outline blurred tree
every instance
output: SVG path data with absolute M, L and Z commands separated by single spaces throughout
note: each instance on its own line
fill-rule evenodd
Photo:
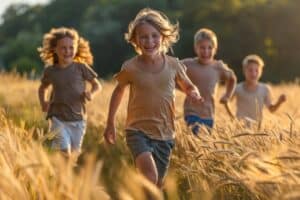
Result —
M 300 68 L 296 66 L 300 61 L 299 53 L 300 49 L 300 40 L 298 36 L 300 21 L 298 11 L 300 7 L 300 1 L 290 0 L 220 0 L 216 1 L 206 0 L 197 1 L 191 0 L 90 0 L 52 0 L 46 5 L 31 6 L 24 4 L 16 4 L 9 7 L 3 16 L 3 22 L 0 26 L 0 61 L 8 70 L 19 58 L 32 60 L 34 68 L 39 72 L 42 67 L 36 48 L 41 45 L 42 35 L 53 27 L 63 26 L 76 28 L 82 36 L 89 40 L 95 59 L 94 67 L 101 77 L 109 77 L 120 69 L 122 62 L 135 54 L 133 48 L 125 42 L 124 37 L 128 24 L 141 8 L 149 7 L 163 11 L 174 22 L 179 21 L 181 29 L 181 38 L 174 48 L 175 55 L 181 58 L 194 56 L 193 47 L 193 35 L 199 28 L 206 27 L 215 31 L 218 37 L 219 43 L 217 58 L 225 61 L 235 70 L 239 78 L 242 80 L 241 61 L 247 54 L 254 53 L 261 55 L 266 63 L 265 73 L 262 78 L 269 81 L 276 82 L 283 80 L 292 80 L 300 75 Z

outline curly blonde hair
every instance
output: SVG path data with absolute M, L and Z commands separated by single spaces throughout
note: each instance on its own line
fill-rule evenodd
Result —
M 54 53 L 54 48 L 56 47 L 58 40 L 68 37 L 72 39 L 75 42 L 76 52 L 74 59 L 74 61 L 91 65 L 93 64 L 93 56 L 90 49 L 89 42 L 83 38 L 79 36 L 78 32 L 74 29 L 70 28 L 63 27 L 59 28 L 53 28 L 47 33 L 43 36 L 43 43 L 42 47 L 39 47 L 38 50 L 40 56 L 42 60 L 46 65 L 50 65 L 57 64 L 58 62 L 58 58 L 55 52 Z
M 171 46 L 178 41 L 179 37 L 179 25 L 178 21 L 176 24 L 171 24 L 171 23 L 166 15 L 159 11 L 148 8 L 143 8 L 145 9 L 140 10 L 134 20 L 129 23 L 128 27 L 128 31 L 125 35 L 125 40 L 133 45 L 133 46 L 138 54 L 141 54 L 141 51 L 136 41 L 136 28 L 140 25 L 145 24 L 149 24 L 159 31 L 159 32 L 163 37 L 161 48 L 162 48 L 162 52 L 167 53 Z

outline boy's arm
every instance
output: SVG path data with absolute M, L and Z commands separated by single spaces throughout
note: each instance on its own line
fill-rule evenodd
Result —
M 47 112 L 49 108 L 49 103 L 50 102 L 46 101 L 46 96 L 45 98 L 46 91 L 49 85 L 44 84 L 42 83 L 39 87 L 38 91 L 39 101 L 42 108 L 43 113 L 44 112 Z
M 274 104 L 270 104 L 268 107 L 269 111 L 273 113 L 274 112 L 279 108 L 282 103 L 286 101 L 286 96 L 285 94 L 281 94 L 278 99 L 276 103 Z
M 220 102 L 220 103 L 225 104 L 229 101 L 233 94 L 236 84 L 237 80 L 236 81 L 236 77 L 232 71 L 231 74 L 228 78 L 226 82 L 226 89 L 225 94 L 221 97 Z
M 200 94 L 199 91 L 196 86 L 192 84 L 192 82 L 188 79 L 187 75 L 185 78 L 182 78 L 178 77 L 176 81 L 177 83 L 177 87 L 178 87 L 180 91 L 184 92 L 187 96 L 191 97 L 193 100 L 198 101 L 203 101 L 203 99 Z
M 116 140 L 116 134 L 114 120 L 115 122 L 115 115 L 122 99 L 125 89 L 127 85 L 126 84 L 120 85 L 122 84 L 118 84 L 115 88 L 112 94 L 110 102 L 108 115 L 107 124 L 104 132 L 104 136 L 107 143 L 114 144 Z
M 102 87 L 100 83 L 97 79 L 98 78 L 93 78 L 93 79 L 88 82 L 92 85 L 90 86 L 92 86 L 90 91 L 85 91 L 84 94 L 85 98 L 90 101 L 92 100 L 97 91 L 101 91 Z
M 185 64 L 186 64 L 184 60 L 181 61 L 177 60 L 179 64 L 179 66 L 176 77 L 175 81 L 176 87 L 179 90 L 183 92 L 188 96 L 192 98 L 193 100 L 203 102 L 203 99 L 200 94 L 198 89 L 192 82 L 189 78 L 186 72 L 187 72 L 187 68 Z
M 231 119 L 234 119 L 235 117 L 228 102 L 224 103 L 224 106 L 227 112 Z

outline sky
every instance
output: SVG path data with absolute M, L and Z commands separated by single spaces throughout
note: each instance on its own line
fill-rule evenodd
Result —
M 1 0 L 0 7 L 0 19 L 1 19 L 3 14 L 8 6 L 15 3 L 27 3 L 32 5 L 37 4 L 44 4 L 50 1 L 48 0 Z

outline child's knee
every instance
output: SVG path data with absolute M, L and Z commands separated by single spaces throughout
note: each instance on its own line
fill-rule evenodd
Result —
M 158 174 L 156 170 L 149 170 L 145 172 L 144 173 L 144 174 L 148 179 L 149 180 L 156 185 L 158 184 Z
M 157 170 L 155 166 L 139 166 L 139 169 L 146 178 L 154 184 L 156 185 L 158 182 L 158 174 Z

